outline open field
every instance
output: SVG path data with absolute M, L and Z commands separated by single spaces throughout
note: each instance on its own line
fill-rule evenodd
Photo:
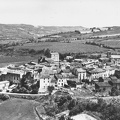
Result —
M 0 105 L 0 120 L 40 120 L 38 114 L 37 114 L 35 109 L 38 105 L 39 107 L 39 103 L 31 100 L 17 99 L 12 99 L 8 100 L 4 102 Z
M 22 46 L 18 46 L 14 48 L 17 49 L 27 49 L 25 48 L 31 49 L 40 50 L 49 48 L 51 51 L 56 51 L 62 53 L 69 53 L 69 52 L 73 53 L 82 52 L 86 53 L 90 53 L 95 52 L 93 53 L 98 52 L 102 52 L 108 49 L 97 47 L 99 46 L 88 45 L 83 43 L 83 41 L 77 41 L 75 42 L 68 43 L 54 42 L 48 42 L 32 43 L 25 44 Z
M 18 56 L 20 57 L 16 56 L 18 57 L 12 56 L 13 57 L 9 56 L 0 56 L 0 67 L 3 67 L 10 64 L 14 63 L 15 64 L 19 64 L 26 63 L 30 61 L 37 61 L 37 59 L 33 57 L 27 56 Z
M 100 43 L 113 47 L 120 47 L 120 39 L 118 40 L 113 40 L 115 39 L 111 40 L 105 40 L 100 42 Z

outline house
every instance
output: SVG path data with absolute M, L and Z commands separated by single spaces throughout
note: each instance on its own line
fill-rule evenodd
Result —
M 51 59 L 55 62 L 59 62 L 59 53 L 57 52 L 51 52 Z
M 51 77 L 48 75 L 41 75 L 39 79 L 40 82 L 38 83 L 40 84 L 39 87 L 39 91 L 43 90 L 46 91 L 47 91 L 47 87 L 51 85 Z
M 115 76 L 110 76 L 109 79 L 110 77 L 111 81 L 117 80 L 117 77 Z
M 106 72 L 106 77 L 109 77 L 110 75 L 114 75 L 115 71 L 115 69 L 109 66 L 104 66 L 103 68 Z
M 95 82 L 95 89 L 96 91 L 105 92 L 109 93 L 111 90 L 112 86 L 107 82 Z
M 111 55 L 110 59 L 111 59 L 112 62 L 116 65 L 118 65 L 120 62 L 120 55 Z
M 88 80 L 89 78 L 90 81 L 95 79 L 101 77 L 103 78 L 107 76 L 106 74 L 106 70 L 105 70 L 101 68 L 96 68 L 89 71 L 88 69 L 87 73 L 89 74 Z
M 7 67 L 3 69 L 1 69 L 1 74 L 0 78 L 3 82 L 4 81 L 6 80 L 11 82 L 17 84 L 21 81 L 20 80 L 25 73 L 26 75 L 26 71 L 23 70 L 18 67 Z
M 55 117 L 59 119 L 60 117 L 64 115 L 64 116 L 68 116 L 69 114 L 69 110 L 65 110 L 67 111 L 64 111 L 55 115 Z
M 6 92 L 8 89 L 10 83 L 8 82 L 10 81 L 0 81 L 0 91 L 2 92 Z
M 99 120 L 90 115 L 83 113 L 70 117 L 74 120 Z
M 85 79 L 86 79 L 86 70 L 85 70 L 82 68 L 78 68 L 77 70 L 78 74 L 78 78 L 79 82 L 80 82 Z
M 117 79 L 109 81 L 110 84 L 118 89 L 120 89 L 120 79 Z
M 67 84 L 67 78 L 60 74 L 56 74 L 58 75 L 55 75 L 55 77 L 57 80 L 57 87 L 59 88 L 60 87 L 64 87 L 65 84 Z

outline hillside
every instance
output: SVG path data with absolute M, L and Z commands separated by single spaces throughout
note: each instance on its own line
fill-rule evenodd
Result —
M 8 40 L 27 40 L 32 38 L 36 38 L 42 36 L 51 34 L 56 33 L 62 32 L 73 31 L 77 29 L 78 30 L 84 29 L 84 28 L 80 26 L 76 27 L 72 26 L 74 27 L 63 27 L 65 26 L 61 27 L 57 26 L 58 27 L 54 26 L 55 27 L 51 26 L 40 26 L 36 27 L 31 25 L 21 24 L 0 24 L 0 38 L 1 42 L 3 39 L 3 41 Z
M 90 28 L 86 28 L 80 29 L 76 27 L 77 28 L 73 31 L 65 31 L 67 32 L 61 31 L 63 32 L 48 35 L 41 37 L 39 37 L 39 41 L 72 41 L 77 39 L 78 40 L 89 39 L 104 38 L 108 37 L 111 38 L 118 38 L 116 37 L 120 36 L 120 27 L 118 26 L 115 26 L 111 27 L 104 27 L 100 28 L 96 27 Z
M 38 114 L 37 114 L 35 109 L 37 105 L 38 107 L 39 105 L 39 103 L 31 100 L 19 99 L 14 99 L 16 98 L 12 99 L 11 99 L 4 102 L 0 105 L 0 120 L 40 120 Z

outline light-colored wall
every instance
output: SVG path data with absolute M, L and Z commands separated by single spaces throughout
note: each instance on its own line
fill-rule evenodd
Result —
M 40 78 L 40 85 L 39 89 L 46 89 L 47 91 L 47 87 L 51 85 L 51 78 Z
M 62 79 L 59 78 L 57 82 L 57 86 L 60 87 L 65 86 L 63 85 L 67 84 L 67 79 L 65 78 L 60 78 Z
M 59 62 L 59 53 L 51 53 L 51 59 L 55 61 L 53 62 Z
M 78 75 L 78 80 L 81 80 L 86 79 L 86 72 L 79 72 Z
M 8 89 L 9 85 L 9 81 L 8 81 L 4 83 L 1 83 L 0 81 L 0 90 L 5 91 Z

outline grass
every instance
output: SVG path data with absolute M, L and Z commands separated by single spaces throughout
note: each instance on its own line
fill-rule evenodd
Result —
M 37 59 L 33 57 L 27 56 L 11 56 L 13 57 L 9 56 L 0 56 L 0 67 L 6 66 L 7 65 L 13 63 L 17 64 L 26 63 L 30 61 L 35 61 L 33 60 L 37 61 Z
M 116 47 L 120 47 L 120 39 L 118 40 L 116 40 L 112 39 L 114 40 L 109 40 L 101 41 L 101 43 L 109 46 Z
M 39 105 L 39 103 L 31 100 L 17 99 L 11 99 L 6 101 L 0 105 L 0 120 L 39 120 L 38 117 L 38 116 L 35 111 L 35 107 Z
M 48 48 L 52 51 L 56 51 L 62 53 L 70 53 L 68 52 L 75 53 L 81 52 L 88 53 L 97 52 L 101 52 L 106 50 L 105 48 L 101 48 L 97 46 L 87 45 L 88 44 L 83 44 L 83 40 L 81 43 L 81 41 L 77 41 L 75 42 L 68 43 L 54 42 L 47 42 L 33 43 L 29 43 L 22 46 L 18 46 L 14 48 L 17 49 L 26 49 L 26 48 L 38 50 L 46 49 Z

